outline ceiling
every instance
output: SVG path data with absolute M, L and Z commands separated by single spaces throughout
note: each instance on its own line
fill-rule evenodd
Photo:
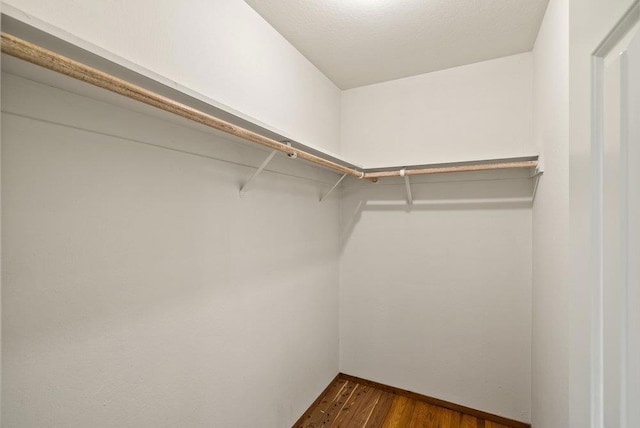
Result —
M 342 90 L 525 52 L 532 49 L 548 0 L 272 0 L 244 0 L 253 8 Z

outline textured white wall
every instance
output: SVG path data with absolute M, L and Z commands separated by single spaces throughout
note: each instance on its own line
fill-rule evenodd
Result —
M 238 187 L 254 169 L 218 160 L 221 145 L 232 162 L 259 164 L 265 152 L 225 141 L 210 133 L 3 74 L 2 86 L 3 368 L 3 427 L 212 427 L 289 427 L 338 372 L 338 201 L 333 198 L 320 205 L 317 196 L 328 188 L 336 175 L 276 157 L 276 167 L 286 174 L 266 171 L 244 199 L 238 197 Z
M 532 84 L 531 53 L 517 55 L 344 91 L 342 95 L 341 143 L 343 155 L 369 167 L 395 165 L 406 165 L 531 155 L 533 151 L 531 139 L 532 103 Z
M 250 7 L 241 0 L 190 0 L 186 8 L 184 2 L 143 0 L 139 1 L 116 0 L 94 1 L 59 0 L 54 2 L 46 0 L 11 0 L 7 3 L 30 16 L 17 16 L 37 26 L 36 19 L 66 31 L 78 41 L 86 42 L 194 91 L 260 122 L 294 140 L 331 152 L 339 152 L 339 134 L 340 90 Z
M 531 211 L 529 201 L 531 188 L 529 179 L 504 180 L 505 176 L 479 175 L 458 177 L 459 182 L 437 176 L 412 185 L 416 205 L 409 210 L 406 205 L 404 184 L 400 181 L 347 187 L 344 191 L 342 214 L 342 256 L 340 262 L 340 363 L 341 371 L 527 422 L 530 410 L 531 302 Z M 467 181 L 491 179 L 497 181 Z
M 533 209 L 533 323 L 532 346 L 532 419 L 533 427 L 552 428 L 569 427 L 569 311 L 568 254 L 569 246 L 569 78 L 569 5 L 567 0 L 551 0 L 538 36 L 533 53 L 534 79 L 534 142 L 544 157 L 544 175 L 540 180 Z

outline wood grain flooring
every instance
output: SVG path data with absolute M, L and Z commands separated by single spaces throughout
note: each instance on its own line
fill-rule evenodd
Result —
M 528 427 L 530 425 L 455 405 L 407 391 L 346 375 L 340 373 L 296 423 L 293 428 L 347 427 L 352 428 L 380 428 L 517 428 Z M 432 403 L 434 401 L 447 405 L 445 407 Z M 471 410 L 473 414 L 464 411 Z

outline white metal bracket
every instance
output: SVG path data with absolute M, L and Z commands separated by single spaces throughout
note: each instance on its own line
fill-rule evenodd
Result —
M 413 200 L 410 182 L 409 176 L 407 174 L 406 176 L 406 171 L 404 168 L 400 170 L 400 176 L 404 178 L 407 195 L 407 201 L 409 205 L 413 205 Z
M 277 150 L 273 150 L 258 168 L 241 187 L 239 193 L 240 197 L 243 197 L 245 192 L 246 192 L 249 185 L 253 180 L 259 176 L 273 158 L 277 152 Z
M 333 186 L 330 190 L 320 197 L 320 202 L 323 202 L 332 192 L 341 182 L 347 175 L 345 172 L 340 178 Z
M 532 203 L 535 199 L 539 182 L 541 176 L 544 172 L 544 160 L 542 155 L 541 153 L 538 157 L 538 163 L 533 175 L 531 176 L 535 181 L 531 199 Z
M 534 185 L 531 202 L 532 200 L 532 203 L 535 199 L 536 194 L 540 178 L 543 173 L 543 171 L 536 169 L 536 170 L 532 177 L 535 180 Z

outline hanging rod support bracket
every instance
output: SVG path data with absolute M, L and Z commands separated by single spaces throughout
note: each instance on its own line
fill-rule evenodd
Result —
M 340 178 L 333 186 L 330 190 L 320 197 L 320 202 L 323 202 L 332 192 L 343 180 L 347 175 L 345 172 Z
M 249 185 L 252 181 L 260 175 L 275 155 L 277 152 L 277 150 L 273 150 L 258 168 L 249 178 L 245 183 L 240 189 L 239 194 L 242 198 L 246 192 Z
M 410 180 L 408 175 L 406 175 L 406 169 L 404 168 L 400 170 L 400 176 L 404 178 L 407 196 L 407 203 L 410 205 L 414 204 L 413 203 L 413 198 L 411 188 Z
M 533 179 L 534 177 L 534 184 L 532 196 L 531 200 L 533 204 L 537 191 L 540 178 L 543 174 L 543 171 L 537 168 L 536 169 L 536 170 L 532 176 Z

